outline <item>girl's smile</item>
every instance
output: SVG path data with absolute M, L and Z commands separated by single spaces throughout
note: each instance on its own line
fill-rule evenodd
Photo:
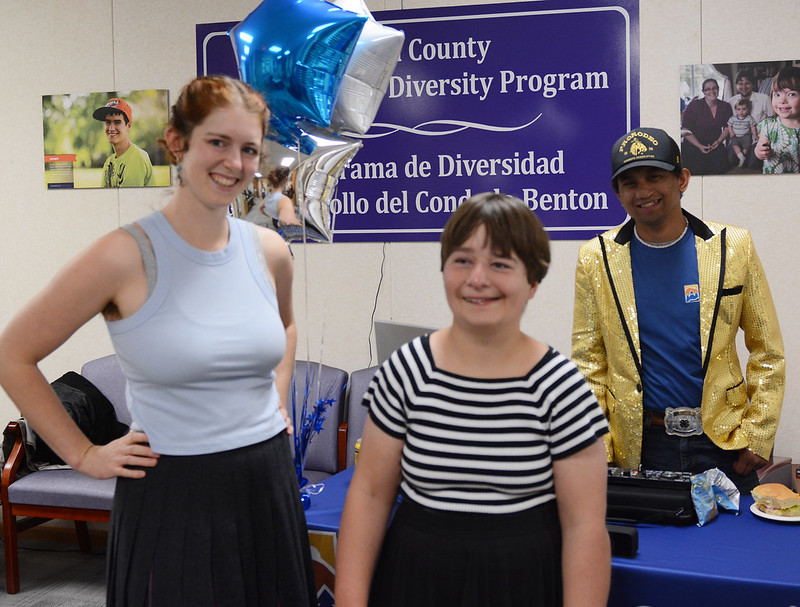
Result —
M 772 105 L 777 115 L 786 126 L 792 127 L 796 127 L 800 126 L 800 92 L 790 89 L 783 89 L 778 91 L 773 91 L 772 98 Z M 790 124 L 786 124 L 787 120 Z

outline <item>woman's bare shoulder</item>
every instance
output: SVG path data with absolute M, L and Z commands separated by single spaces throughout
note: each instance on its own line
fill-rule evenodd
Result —
M 139 245 L 133 235 L 120 227 L 100 237 L 86 248 L 82 255 L 89 261 L 93 261 L 99 265 L 121 270 L 141 267 L 142 259 Z

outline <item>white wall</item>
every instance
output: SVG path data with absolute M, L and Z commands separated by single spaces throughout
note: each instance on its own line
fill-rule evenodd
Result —
M 67 259 L 95 238 L 160 206 L 169 193 L 166 189 L 46 191 L 44 187 L 41 109 L 41 95 L 121 89 L 169 88 L 172 100 L 181 86 L 195 75 L 195 24 L 241 20 L 259 4 L 256 0 L 185 0 L 170 2 L 151 0 L 86 0 L 34 3 L 0 0 L 4 29 L 0 44 L 4 78 L 0 92 L 0 214 L 0 327 L 40 288 Z M 369 365 L 371 316 L 377 298 L 376 317 L 442 327 L 449 319 L 438 270 L 438 245 L 433 243 L 295 245 L 296 265 L 295 310 L 299 325 L 298 358 L 321 361 L 350 371 Z M 752 0 L 641 0 L 641 124 L 664 128 L 678 137 L 678 71 L 680 64 L 800 59 L 800 39 L 796 34 L 800 5 L 796 0 L 772 0 L 766 9 Z M 699 216 L 750 228 L 770 281 L 781 320 L 787 355 L 787 391 L 775 451 L 800 462 L 800 384 L 794 375 L 800 364 L 800 333 L 793 313 L 798 294 L 797 224 L 800 214 L 797 196 L 800 174 L 769 178 L 740 176 L 693 178 L 684 205 Z M 552 266 L 525 318 L 524 329 L 566 353 L 570 351 L 573 275 L 579 242 L 555 241 Z M 51 380 L 68 370 L 78 370 L 83 361 L 112 352 L 103 322 L 97 319 L 79 331 L 64 347 L 43 361 L 42 368 Z M 426 0 L 366 0 L 371 11 L 480 3 Z M 0 424 L 19 415 L 9 400 L 0 394 Z M 378 293 L 382 262 L 384 277 Z

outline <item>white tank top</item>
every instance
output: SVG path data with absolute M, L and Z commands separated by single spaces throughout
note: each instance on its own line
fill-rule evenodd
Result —
M 152 243 L 157 269 L 156 285 L 144 305 L 130 317 L 106 323 L 127 381 L 126 397 L 134 422 L 133 427 L 145 431 L 155 452 L 167 455 L 195 455 L 229 450 L 267 440 L 285 428 L 274 383 L 274 370 L 286 351 L 285 330 L 279 315 L 276 294 L 265 274 L 249 224 L 229 217 L 229 245 L 221 251 L 209 252 L 193 248 L 178 235 L 160 211 L 137 221 Z

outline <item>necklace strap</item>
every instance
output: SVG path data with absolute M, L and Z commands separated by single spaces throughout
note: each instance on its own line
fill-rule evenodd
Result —
M 681 240 L 685 235 L 688 229 L 688 220 L 685 219 L 685 226 L 681 234 L 675 239 L 665 242 L 660 242 L 658 243 L 645 241 L 640 236 L 636 225 L 634 225 L 634 234 L 637 240 L 647 247 L 658 249 L 663 249 L 672 246 Z

